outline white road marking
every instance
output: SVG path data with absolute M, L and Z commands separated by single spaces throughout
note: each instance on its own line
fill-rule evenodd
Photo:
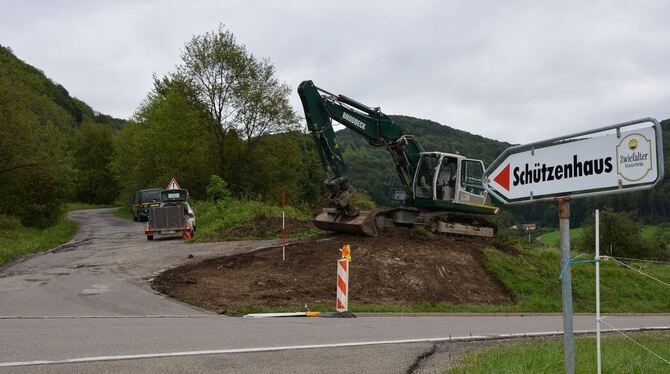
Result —
M 81 363 L 138 359 L 161 358 L 187 356 L 222 354 L 251 353 L 293 350 L 351 347 L 377 345 L 417 343 L 456 341 L 500 340 L 516 338 L 551 336 L 561 335 L 562 331 L 526 333 L 491 335 L 452 337 L 424 338 L 393 340 L 337 343 L 285 346 L 242 348 L 174 352 L 146 354 L 105 356 L 85 357 L 60 360 L 41 360 L 0 363 L 0 367 L 9 367 L 43 365 Z M 651 327 L 619 329 L 619 331 L 639 331 L 662 330 L 670 330 L 670 326 L 661 326 L 657 327 Z M 576 330 L 575 335 L 595 333 L 595 330 Z M 609 329 L 601 332 L 613 332 L 617 330 Z
M 144 318 L 149 319 L 158 319 L 162 318 L 166 319 L 173 318 L 229 318 L 228 316 L 215 314 L 204 314 L 200 315 L 122 315 L 120 316 L 106 315 L 72 316 L 0 316 L 0 320 L 23 319 L 140 319 Z

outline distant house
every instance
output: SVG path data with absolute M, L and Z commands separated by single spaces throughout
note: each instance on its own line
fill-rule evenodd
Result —
M 517 229 L 522 228 L 527 231 L 532 231 L 537 229 L 537 223 L 525 223 L 518 225 L 516 224 L 510 227 L 510 229 Z
M 537 227 L 536 223 L 525 223 L 527 224 L 522 224 L 522 226 L 526 231 L 535 230 L 537 229 Z

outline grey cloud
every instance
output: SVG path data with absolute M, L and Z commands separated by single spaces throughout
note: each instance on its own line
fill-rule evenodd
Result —
M 580 2 L 564 1 L 546 2 L 422 1 L 410 2 L 315 2 L 307 0 L 283 2 L 212 1 L 180 2 L 149 1 L 95 2 L 80 1 L 24 2 L 8 5 L 0 17 L 0 43 L 8 45 L 23 59 L 38 67 L 97 110 L 124 118 L 130 116 L 151 88 L 151 73 L 167 74 L 178 63 L 180 50 L 192 35 L 215 29 L 222 22 L 257 56 L 271 58 L 281 78 L 294 87 L 303 79 L 313 79 L 318 85 L 375 106 L 381 106 L 385 112 L 428 118 L 460 129 L 511 142 L 533 141 L 591 127 L 647 116 L 667 118 L 670 112 L 670 73 L 666 67 L 670 57 L 670 27 L 663 18 L 670 10 L 670 5 L 663 1 L 614 2 L 610 1 Z M 298 112 L 302 112 L 296 93 L 290 99 Z

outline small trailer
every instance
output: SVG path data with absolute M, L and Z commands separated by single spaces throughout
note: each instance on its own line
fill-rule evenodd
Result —
M 161 193 L 161 205 L 157 207 L 151 207 L 149 214 L 149 219 L 144 229 L 147 240 L 153 240 L 156 235 L 180 236 L 187 240 L 193 236 L 195 229 L 195 217 L 192 210 L 186 201 L 188 198 L 188 191 L 179 189 L 181 190 L 166 190 Z

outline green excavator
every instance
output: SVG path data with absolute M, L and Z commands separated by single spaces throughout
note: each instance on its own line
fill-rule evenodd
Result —
M 408 134 L 378 108 L 372 108 L 345 96 L 333 94 L 314 85 L 313 81 L 303 81 L 297 89 L 304 108 L 308 130 L 314 138 L 319 156 L 328 177 L 324 183 L 330 194 L 328 207 L 315 217 L 314 222 L 318 228 L 328 231 L 356 233 L 377 236 L 383 228 L 405 226 L 424 226 L 434 232 L 490 238 L 495 237 L 495 227 L 489 218 L 498 213 L 499 208 L 490 205 L 490 199 L 483 185 L 484 163 L 479 160 L 467 158 L 459 154 L 439 152 L 425 152 L 414 136 Z M 361 136 L 372 146 L 386 148 L 390 153 L 400 180 L 404 187 L 403 206 L 399 208 L 382 209 L 370 212 L 357 209 L 354 204 L 348 168 L 345 162 L 333 128 L 333 120 Z

